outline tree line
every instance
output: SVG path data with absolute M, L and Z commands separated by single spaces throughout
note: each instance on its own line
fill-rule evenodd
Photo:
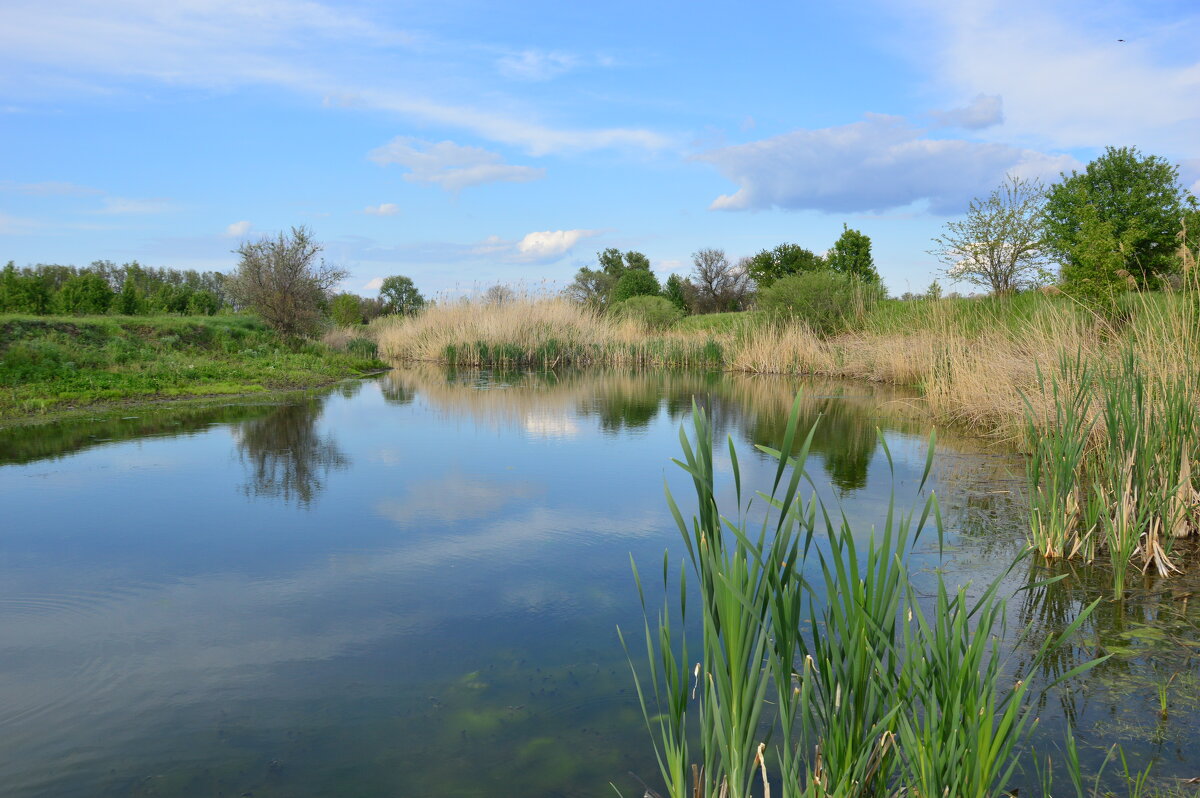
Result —
M 101 260 L 82 268 L 52 264 L 42 264 L 19 268 L 10 260 L 0 274 L 0 312 L 42 315 L 54 314 L 99 315 L 110 313 L 125 315 L 142 315 L 167 313 L 211 315 L 231 304 L 226 275 L 219 272 L 146 267 L 134 261 L 119 266 L 110 261 Z
M 692 254 L 692 270 L 687 276 L 672 273 L 662 285 L 651 269 L 651 263 L 643 253 L 610 248 L 598 253 L 596 267 L 582 266 L 564 293 L 573 301 L 617 314 L 633 313 L 644 318 L 649 314 L 664 321 L 671 316 L 736 311 L 794 294 L 808 284 L 881 286 L 868 235 L 844 225 L 843 233 L 828 251 L 821 255 L 794 243 L 784 243 L 732 262 L 723 249 L 705 248 Z
M 1060 180 L 1047 187 L 1039 181 L 1012 175 L 986 198 L 972 200 L 965 218 L 947 223 L 929 251 L 940 259 L 946 276 L 986 288 L 994 294 L 1005 294 L 1050 284 L 1067 293 L 1089 301 L 1127 290 L 1146 290 L 1177 287 L 1200 241 L 1200 202 L 1180 183 L 1178 166 L 1160 157 L 1143 155 L 1136 147 L 1109 147 L 1081 171 L 1060 174 Z

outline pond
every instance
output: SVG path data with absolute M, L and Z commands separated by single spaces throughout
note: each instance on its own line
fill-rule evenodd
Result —
M 517 373 L 412 368 L 322 391 L 201 409 L 158 407 L 0 431 L 0 781 L 12 796 L 322 796 L 582 796 L 643 793 L 637 778 L 656 783 L 656 767 L 616 627 L 640 634 L 642 620 L 629 557 L 647 574 L 660 567 L 666 550 L 677 567 L 682 546 L 663 497 L 664 479 L 687 513 L 692 504 L 689 479 L 672 463 L 694 398 L 710 409 L 719 435 L 733 437 L 749 488 L 767 487 L 772 465 L 753 444 L 778 445 L 796 389 L 803 387 L 805 425 L 821 418 L 808 463 L 817 491 L 865 534 L 883 518 L 893 487 L 900 502 L 911 506 L 926 459 L 928 433 L 910 395 L 878 386 L 718 374 L 573 372 Z M 1140 583 L 1123 603 L 1105 601 L 1073 647 L 1050 665 L 1064 671 L 1086 655 L 1114 654 L 1104 666 L 1046 698 L 1037 740 L 1052 755 L 1065 718 L 1073 719 L 1093 768 L 1111 743 L 1122 743 L 1139 766 L 1155 761 L 1160 777 L 1200 775 L 1200 752 L 1188 745 L 1200 708 L 1193 654 L 1200 638 L 1189 599 L 1195 579 Z M 1019 551 L 1024 522 L 1022 460 L 981 442 L 940 434 L 933 479 L 945 515 L 947 554 L 942 561 L 931 538 L 918 555 L 959 582 L 990 580 Z M 1105 590 L 1103 572 L 1078 568 L 1052 587 L 1019 592 L 1052 572 L 1027 559 L 1008 578 L 1011 629 L 1053 630 Z M 718 473 L 728 473 L 728 454 L 718 454 Z M 1160 688 L 1171 710 L 1159 715 Z

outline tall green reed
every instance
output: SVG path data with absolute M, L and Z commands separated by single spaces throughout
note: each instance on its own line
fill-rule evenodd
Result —
M 703 409 L 693 405 L 694 442 L 681 430 L 682 460 L 674 461 L 692 477 L 698 510 L 688 523 L 668 488 L 666 497 L 688 553 L 679 578 L 679 616 L 686 625 L 690 608 L 699 615 L 700 643 L 694 651 L 672 625 L 673 609 L 666 600 L 652 629 L 647 609 L 644 629 L 648 673 L 641 676 L 630 655 L 637 690 L 668 798 L 744 798 L 776 789 L 786 798 L 851 798 L 883 796 L 999 796 L 1016 770 L 1032 725 L 1031 676 L 1093 610 L 1089 606 L 1058 635 L 1046 639 L 1016 675 L 1009 673 L 1000 652 L 1005 607 L 998 577 L 972 602 L 964 587 L 951 592 L 939 571 L 933 613 L 926 616 L 908 562 L 924 529 L 936 528 L 940 551 L 942 524 L 935 495 L 907 512 L 897 510 L 893 496 L 880 528 L 862 535 L 840 514 L 835 518 L 815 493 L 805 501 L 800 490 L 814 485 L 804 468 L 816 425 L 802 436 L 798 396 L 779 448 L 758 447 L 777 462 L 771 492 L 755 494 L 766 505 L 760 522 L 750 523 L 752 501 L 744 503 L 741 469 L 731 440 L 729 454 L 737 512 L 732 518 L 722 515 L 715 491 L 712 428 Z M 923 491 L 933 461 L 933 440 L 918 491 Z M 663 557 L 663 591 L 669 590 L 670 558 Z M 1095 664 L 1088 661 L 1058 677 L 1071 678 Z M 635 565 L 634 573 L 645 611 L 645 594 Z

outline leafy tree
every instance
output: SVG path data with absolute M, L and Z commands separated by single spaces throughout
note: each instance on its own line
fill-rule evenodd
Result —
M 697 251 L 692 256 L 695 291 L 694 310 L 701 313 L 740 310 L 750 289 L 750 280 L 745 259 L 736 265 L 730 264 L 724 251 L 710 248 Z
M 649 259 L 642 253 L 632 250 L 622 253 L 618 248 L 609 248 L 597 253 L 598 269 L 583 267 L 578 271 L 571 285 L 564 290 L 566 296 L 577 302 L 599 308 L 604 308 L 616 300 L 613 296 L 619 281 L 629 270 L 640 270 L 650 273 L 651 265 Z
M 340 326 L 351 326 L 361 324 L 363 320 L 361 304 L 361 298 L 351 293 L 341 293 L 334 298 L 330 306 L 330 312 L 334 322 Z
M 935 301 L 941 299 L 943 294 L 943 290 L 938 280 L 935 279 L 930 285 L 924 294 L 924 298 Z
M 409 277 L 402 275 L 394 275 L 384 279 L 379 291 L 380 297 L 383 301 L 388 313 L 407 315 L 413 315 L 425 306 L 426 301 Z
M 1042 211 L 1046 193 L 1040 183 L 1011 175 L 985 199 L 972 199 L 964 219 L 948 222 L 941 235 L 932 239 L 936 246 L 931 252 L 947 267 L 945 272 L 949 277 L 989 288 L 995 294 L 1000 295 L 1020 290 L 1042 281 L 1049 258 L 1043 240 Z
M 760 288 L 771 285 L 775 280 L 790 275 L 804 272 L 819 271 L 825 269 L 827 265 L 822 257 L 805 248 L 789 243 L 783 243 L 771 250 L 762 250 L 751 258 L 747 265 L 748 274 Z
M 649 269 L 637 268 L 630 268 L 618 279 L 611 296 L 611 302 L 621 302 L 635 296 L 657 296 L 661 291 L 661 287 L 657 279 Z
M 194 315 L 213 315 L 217 313 L 220 308 L 220 300 L 214 292 L 207 290 L 198 290 L 192 292 L 188 301 L 187 313 Z
M 678 309 L 686 313 L 688 309 L 686 301 L 686 297 L 684 285 L 684 280 L 676 274 L 672 273 L 667 279 L 664 286 L 662 296 L 672 303 Z
M 116 298 L 116 309 L 119 314 L 129 316 L 142 315 L 148 312 L 148 305 L 144 297 L 138 288 L 134 276 L 128 274 L 124 280 L 121 292 Z
M 255 242 L 245 242 L 236 251 L 241 257 L 237 270 L 228 283 L 231 295 L 244 306 L 254 309 L 267 323 L 282 334 L 290 335 L 314 332 L 320 327 L 323 309 L 334 286 L 348 275 L 346 271 L 327 264 L 319 256 L 323 247 L 313 240 L 307 227 L 292 227 L 290 234 L 281 233 L 274 239 L 264 237 Z
M 839 273 L 852 275 L 860 279 L 879 283 L 880 278 L 873 261 L 870 237 L 857 230 L 848 229 L 848 225 L 844 224 L 844 231 L 827 255 L 828 266 L 832 270 Z
M 67 280 L 59 293 L 59 302 L 63 312 L 77 314 L 106 314 L 113 301 L 114 295 L 107 282 L 102 276 L 89 272 L 84 272 Z
M 1090 162 L 1083 173 L 1074 171 L 1050 188 L 1045 205 L 1044 217 L 1046 244 L 1062 263 L 1064 287 L 1112 284 L 1116 268 L 1128 271 L 1142 288 L 1154 286 L 1158 277 L 1171 273 L 1177 266 L 1175 254 L 1180 221 L 1189 206 L 1187 191 L 1179 184 L 1178 167 L 1157 156 L 1144 156 L 1134 147 L 1108 147 L 1103 155 Z

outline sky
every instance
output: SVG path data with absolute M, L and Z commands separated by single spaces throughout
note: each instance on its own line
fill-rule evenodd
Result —
M 85 265 L 95 260 L 226 272 L 236 268 L 238 244 L 305 224 L 324 245 L 324 258 L 350 272 L 342 288 L 370 297 L 386 275 L 407 274 L 427 296 L 467 294 L 500 282 L 543 292 L 563 287 L 605 247 L 645 252 L 659 277 L 690 271 L 693 251 L 723 248 L 732 260 L 789 241 L 823 253 L 847 225 L 871 236 L 878 271 L 893 294 L 923 291 L 939 273 L 930 238 L 1011 174 L 1051 182 L 1114 146 L 1132 146 L 1179 164 L 1182 183 L 1200 194 L 1200 4 L 1193 0 L 863 0 L 853 3 L 565 2 L 216 0 L 5 0 L 0 5 L 0 261 Z

